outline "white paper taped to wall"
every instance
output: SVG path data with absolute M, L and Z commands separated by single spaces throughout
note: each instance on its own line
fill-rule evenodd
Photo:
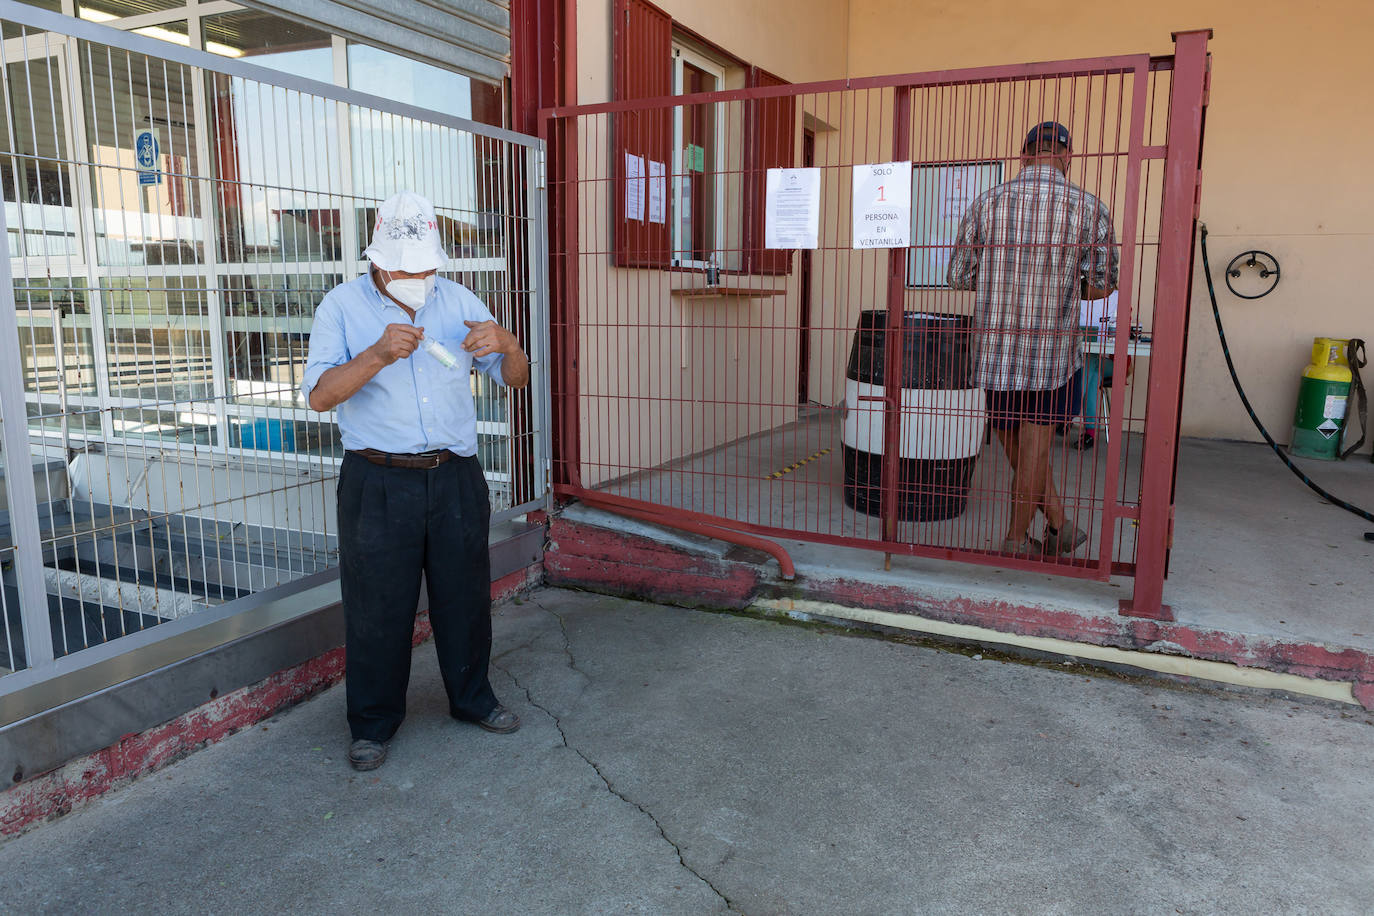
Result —
M 666 168 L 664 163 L 652 160 L 648 160 L 648 214 L 649 222 L 661 224 L 666 222 Z
M 643 157 L 625 153 L 625 219 L 643 221 L 645 214 L 645 161 Z
M 765 247 L 769 249 L 814 249 L 818 248 L 820 191 L 820 168 L 771 168 L 767 170 L 765 218 Z

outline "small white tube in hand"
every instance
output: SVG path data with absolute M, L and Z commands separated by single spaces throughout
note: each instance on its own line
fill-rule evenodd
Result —
M 421 340 L 421 347 L 447 369 L 456 369 L 460 362 L 453 353 L 433 338 L 426 337 Z

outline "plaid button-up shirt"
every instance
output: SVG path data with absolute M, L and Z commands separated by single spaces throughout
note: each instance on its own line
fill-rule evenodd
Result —
M 1081 278 L 1094 288 L 1116 288 L 1119 260 L 1110 211 L 1097 197 L 1075 186 L 1051 165 L 1032 165 L 1016 177 L 980 195 L 962 217 L 946 278 L 950 288 L 976 290 L 974 325 L 974 385 L 992 390 L 1049 390 L 1063 386 L 1083 363 L 1077 345 Z

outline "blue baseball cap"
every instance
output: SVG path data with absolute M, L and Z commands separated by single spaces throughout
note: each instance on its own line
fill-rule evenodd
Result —
M 1068 129 L 1060 123 L 1052 121 L 1046 121 L 1031 129 L 1023 144 L 1023 150 L 1046 140 L 1051 140 L 1066 147 L 1071 147 L 1071 141 Z

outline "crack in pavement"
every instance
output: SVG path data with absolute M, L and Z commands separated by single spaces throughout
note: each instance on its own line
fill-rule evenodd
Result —
M 517 652 L 533 648 L 534 641 L 531 640 L 503 651 L 491 657 L 490 661 L 493 663 L 497 662 Z
M 509 669 L 493 659 L 491 665 L 508 676 L 518 689 L 522 691 L 530 705 L 543 713 L 552 721 L 560 735 L 563 746 L 576 754 L 595 772 L 610 794 L 638 810 L 651 821 L 662 839 L 672 848 L 681 867 L 699 880 L 717 896 L 731 913 L 740 913 L 731 900 L 705 876 L 689 865 L 684 859 L 681 847 L 669 837 L 662 823 L 646 806 L 632 799 L 618 789 L 598 764 L 579 748 L 570 742 L 561 717 L 535 699 L 530 689 Z M 557 620 L 563 637 L 563 649 L 568 661 L 568 668 L 589 681 L 588 675 L 577 666 L 575 657 L 571 651 L 569 638 L 564 618 L 558 613 L 538 602 L 530 602 Z M 501 655 L 502 659 L 515 649 Z

